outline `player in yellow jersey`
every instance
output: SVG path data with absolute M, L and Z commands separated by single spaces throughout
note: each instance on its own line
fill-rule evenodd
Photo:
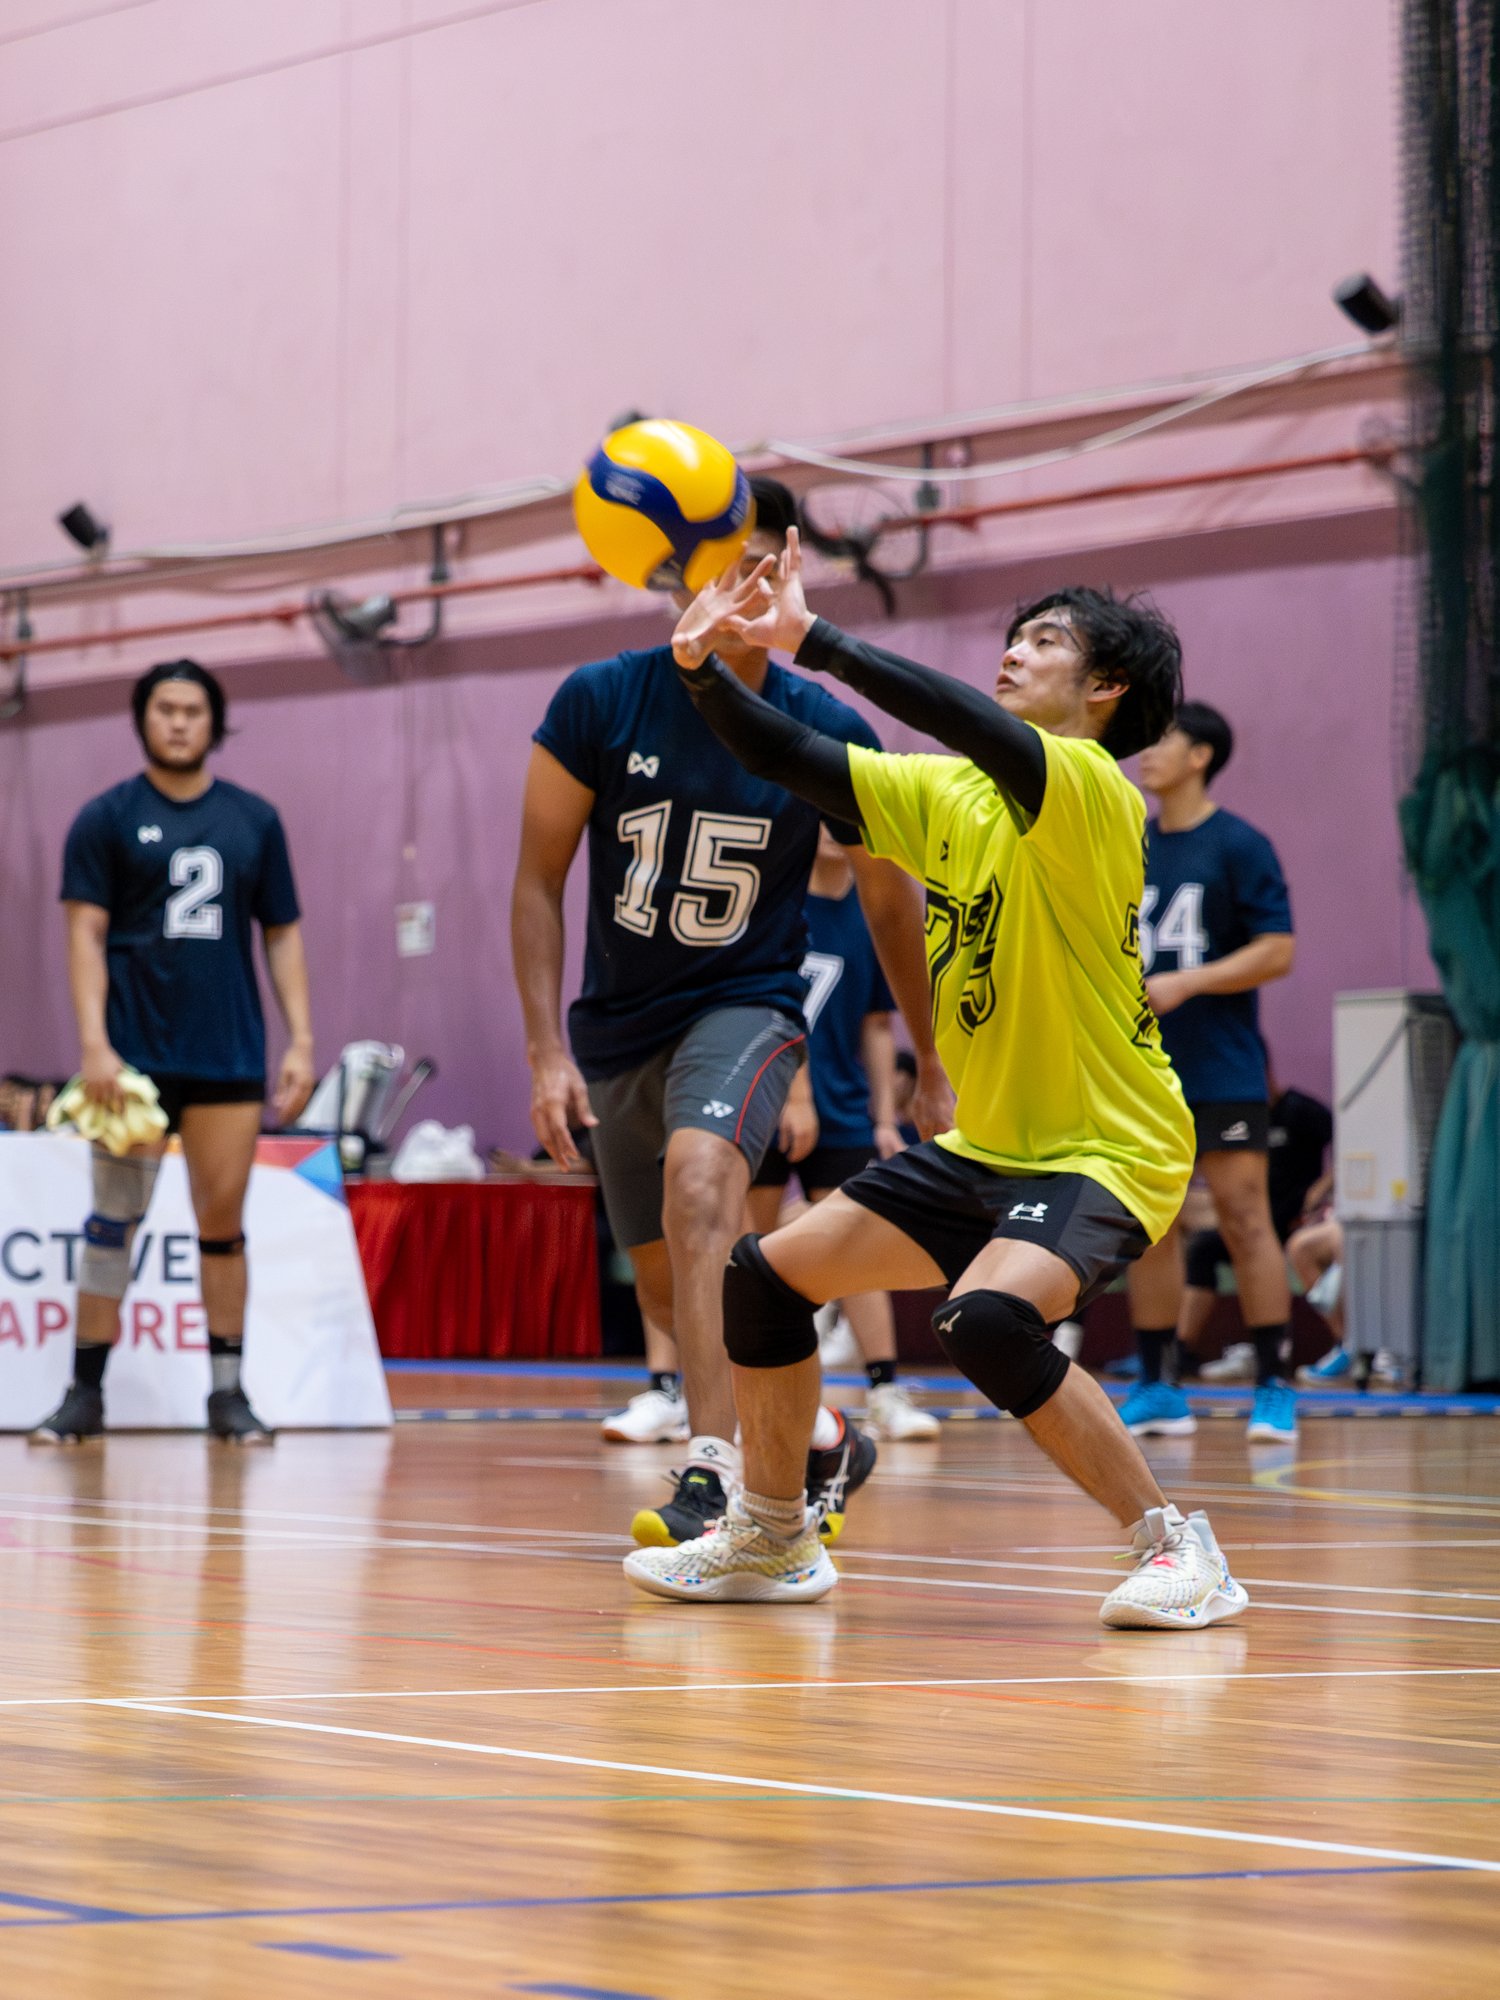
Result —
M 685 1599 L 792 1600 L 822 1597 L 838 1578 L 808 1519 L 801 1478 L 820 1391 L 813 1309 L 847 1290 L 952 1287 L 933 1324 L 949 1356 L 996 1405 L 1018 1416 L 1051 1459 L 1130 1531 L 1135 1568 L 1101 1608 L 1105 1624 L 1190 1629 L 1241 1613 L 1246 1604 L 1204 1517 L 1171 1507 L 1105 1394 L 1047 1335 L 1170 1228 L 1192 1172 L 1194 1129 L 1145 995 L 1138 935 L 1145 805 L 1116 763 L 1160 737 L 1180 699 L 1180 642 L 1153 607 L 1087 589 L 1060 590 L 1016 615 L 992 696 L 847 636 L 806 609 L 795 531 L 784 555 L 742 580 L 730 573 L 695 599 L 674 633 L 674 656 L 701 714 L 747 767 L 860 826 L 865 844 L 925 883 L 936 1042 L 958 1095 L 954 1129 L 865 1171 L 788 1227 L 737 1243 L 725 1277 L 725 1328 L 742 1431 L 745 1486 L 714 1533 L 676 1549 L 635 1552 L 625 1571 L 644 1590 Z M 957 754 L 900 756 L 848 746 L 762 704 L 711 653 L 720 631 L 795 655 L 797 665 L 829 673 Z

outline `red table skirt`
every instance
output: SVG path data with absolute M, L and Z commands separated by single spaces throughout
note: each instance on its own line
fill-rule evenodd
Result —
M 417 1184 L 374 1182 L 350 1185 L 347 1192 L 382 1353 L 391 1358 L 450 1358 L 592 1356 L 601 1351 L 593 1187 L 529 1181 Z

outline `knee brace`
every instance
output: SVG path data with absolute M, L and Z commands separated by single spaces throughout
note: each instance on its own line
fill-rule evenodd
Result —
M 200 1256 L 226 1257 L 243 1254 L 246 1246 L 246 1239 L 243 1233 L 230 1237 L 218 1239 L 197 1238 Z
M 813 1303 L 788 1286 L 775 1272 L 763 1254 L 757 1236 L 745 1235 L 734 1246 L 726 1272 L 723 1298 L 725 1343 L 730 1359 L 740 1367 L 773 1368 L 793 1365 L 816 1355 L 818 1349 Z
M 1045 1322 L 1032 1303 L 1008 1293 L 978 1289 L 948 1302 L 933 1314 L 934 1331 L 952 1362 L 998 1407 L 1022 1419 L 1037 1411 L 1057 1391 L 1070 1364 L 1066 1356 L 1051 1342 Z
M 119 1301 L 130 1284 L 132 1251 L 136 1232 L 146 1213 L 159 1167 L 158 1158 L 134 1154 L 116 1158 L 99 1145 L 91 1148 L 93 1211 L 84 1222 L 84 1243 L 79 1268 L 79 1291 Z

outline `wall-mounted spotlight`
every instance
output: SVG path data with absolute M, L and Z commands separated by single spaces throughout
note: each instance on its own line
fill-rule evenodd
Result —
M 98 519 L 84 502 L 79 501 L 57 517 L 58 526 L 85 552 L 102 552 L 107 549 L 110 535 L 109 527 Z
M 383 685 L 394 678 L 394 657 L 396 653 L 423 648 L 441 637 L 443 602 L 441 587 L 451 580 L 442 525 L 433 527 L 429 584 L 432 594 L 427 629 L 407 637 L 397 637 L 388 630 L 398 621 L 398 606 L 389 594 L 376 594 L 356 603 L 328 590 L 314 593 L 307 606 L 314 625 L 334 663 L 350 678 L 364 685 Z
M 1401 314 L 1401 301 L 1388 296 L 1374 278 L 1367 273 L 1359 273 L 1345 280 L 1333 289 L 1333 302 L 1363 331 L 1373 336 L 1385 334 L 1398 324 Z
M 317 611 L 329 620 L 341 637 L 352 643 L 367 643 L 377 640 L 382 632 L 397 620 L 397 609 L 390 595 L 373 595 L 358 603 L 351 603 L 340 599 L 335 592 L 321 592 L 315 601 Z

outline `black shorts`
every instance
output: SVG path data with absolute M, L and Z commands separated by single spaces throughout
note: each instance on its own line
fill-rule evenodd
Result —
M 773 1144 L 768 1150 L 753 1183 L 755 1187 L 785 1188 L 795 1173 L 804 1192 L 811 1194 L 837 1190 L 872 1162 L 872 1148 L 868 1146 L 826 1146 L 820 1143 L 799 1162 L 793 1163 L 779 1145 Z
M 928 1253 L 952 1285 L 991 1239 L 1036 1242 L 1073 1268 L 1081 1287 L 1075 1311 L 1097 1295 L 1150 1246 L 1141 1222 L 1103 1184 L 1076 1173 L 1009 1175 L 998 1173 L 932 1142 L 922 1142 L 885 1161 L 875 1162 L 845 1185 L 841 1192 L 891 1223 Z
M 188 1106 L 256 1103 L 263 1103 L 266 1095 L 266 1078 L 228 1080 L 152 1074 L 160 1104 L 167 1116 L 169 1133 L 179 1132 L 182 1112 Z
M 1269 1152 L 1270 1105 L 1263 1101 L 1226 1101 L 1197 1104 L 1189 1106 L 1195 1121 L 1197 1154 L 1219 1150 Z

